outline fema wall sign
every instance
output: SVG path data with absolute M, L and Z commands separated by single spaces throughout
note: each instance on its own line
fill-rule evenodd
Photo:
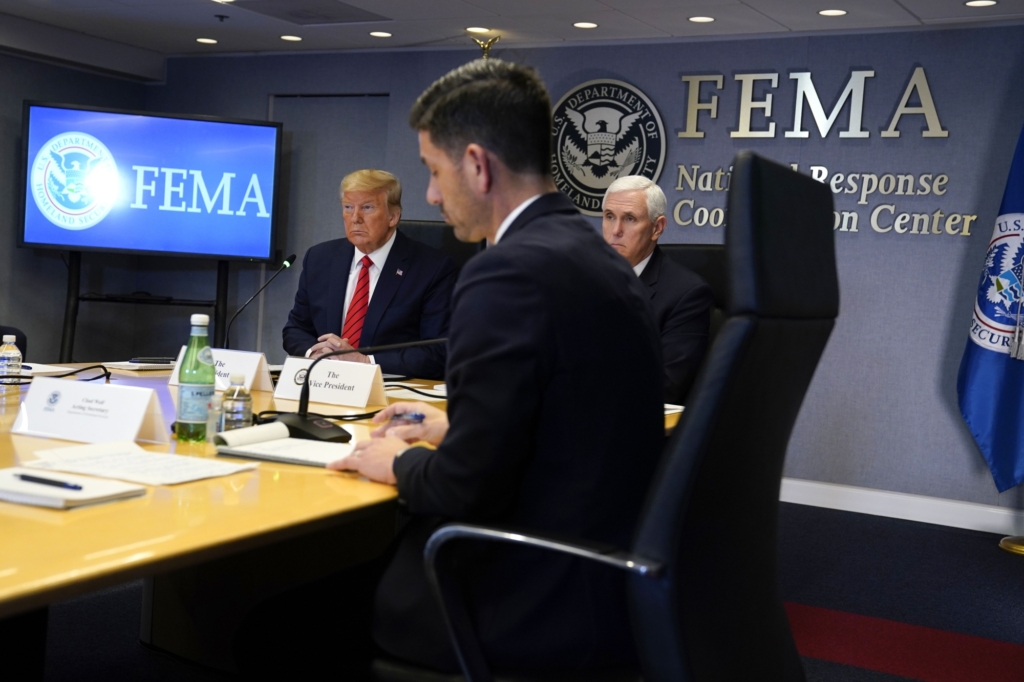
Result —
M 666 154 L 665 128 L 657 110 L 645 94 L 628 83 L 609 79 L 585 82 L 566 93 L 553 108 L 552 172 L 557 186 L 585 215 L 601 215 L 601 203 L 607 188 L 617 178 L 629 175 L 641 175 L 657 182 L 662 170 Z
M 40 211 L 52 223 L 67 230 L 84 230 L 96 225 L 109 213 L 118 197 L 118 174 L 115 162 L 106 146 L 94 136 L 78 132 L 68 132 L 56 136 L 45 143 L 36 155 L 31 168 L 31 182 L 32 194 Z

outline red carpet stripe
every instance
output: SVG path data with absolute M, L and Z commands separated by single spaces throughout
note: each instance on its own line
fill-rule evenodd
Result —
M 924 682 L 1021 682 L 1024 678 L 1024 646 L 883 619 L 787 602 L 786 608 L 799 653 L 803 656 L 910 678 Z

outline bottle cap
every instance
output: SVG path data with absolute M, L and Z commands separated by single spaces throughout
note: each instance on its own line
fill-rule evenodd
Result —
M 241 372 L 232 372 L 230 375 L 230 383 L 233 385 L 244 385 L 245 381 L 245 374 Z
M 191 317 L 191 326 L 209 326 L 209 315 L 203 314 L 192 314 Z
M 2 340 L 3 344 L 14 344 L 16 341 L 16 335 L 3 335 Z

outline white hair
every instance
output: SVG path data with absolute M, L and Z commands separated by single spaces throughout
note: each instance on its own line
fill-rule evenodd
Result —
M 667 207 L 667 199 L 662 189 L 655 183 L 646 177 L 635 175 L 620 177 L 612 182 L 606 191 L 605 199 L 610 195 L 615 193 L 640 190 L 644 191 L 647 205 L 648 219 L 653 222 L 666 215 Z M 601 206 L 604 208 L 604 198 Z

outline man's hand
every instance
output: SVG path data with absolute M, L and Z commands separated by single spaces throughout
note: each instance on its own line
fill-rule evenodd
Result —
M 422 402 L 400 402 L 389 406 L 375 415 L 372 421 L 383 424 L 371 433 L 374 439 L 388 437 L 401 439 L 407 443 L 425 441 L 435 446 L 439 445 L 445 436 L 449 426 L 447 415 L 444 411 Z M 424 420 L 421 424 L 399 425 L 392 425 L 388 423 L 392 416 L 410 413 L 419 413 L 424 415 Z
M 315 344 L 310 350 L 309 359 L 315 359 L 327 353 L 339 350 L 355 350 L 353 346 L 349 343 L 348 339 L 343 339 L 334 334 L 325 334 L 318 338 L 319 343 Z M 369 357 L 357 352 L 353 352 L 347 354 L 335 356 L 328 359 L 355 362 L 360 362 L 366 364 L 370 362 Z
M 373 481 L 394 485 L 398 482 L 393 472 L 393 464 L 399 452 L 409 447 L 405 441 L 391 437 L 381 437 L 360 441 L 356 444 L 351 455 L 344 459 L 329 463 L 326 468 L 333 470 L 353 470 Z

